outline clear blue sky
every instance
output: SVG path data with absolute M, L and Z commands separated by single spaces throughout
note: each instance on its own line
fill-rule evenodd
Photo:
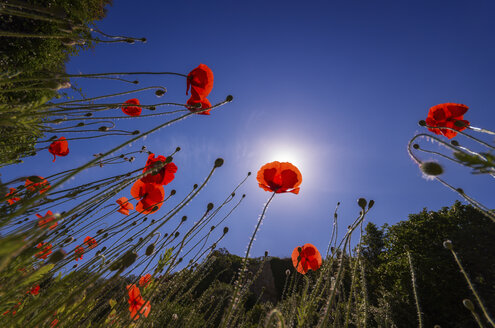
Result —
M 376 203 L 368 219 L 377 224 L 394 223 L 426 207 L 432 210 L 451 205 L 459 197 L 436 182 L 426 181 L 405 151 L 408 140 L 423 129 L 417 125 L 418 120 L 426 118 L 429 107 L 444 102 L 464 103 L 471 108 L 465 117 L 475 126 L 490 128 L 495 126 L 493 99 L 495 92 L 495 2 L 491 1 L 294 1 L 138 1 L 120 0 L 109 7 L 107 17 L 97 25 L 107 33 L 148 38 L 147 44 L 100 45 L 69 60 L 67 71 L 73 73 L 125 71 L 172 71 L 186 74 L 200 63 L 207 64 L 215 73 L 215 85 L 209 98 L 212 103 L 220 102 L 231 93 L 235 101 L 206 116 L 195 116 L 160 131 L 132 146 L 138 150 L 143 144 L 156 153 L 165 155 L 179 146 L 183 149 L 173 160 L 179 168 L 174 182 L 165 189 L 175 188 L 184 196 L 191 185 L 202 180 L 217 157 L 223 157 L 225 162 L 205 191 L 183 214 L 197 217 L 208 201 L 221 201 L 249 170 L 254 173 L 241 191 L 248 195 L 242 206 L 228 221 L 229 233 L 221 246 L 236 254 L 243 254 L 264 203 L 271 196 L 256 185 L 256 172 L 262 164 L 286 156 L 299 166 L 303 176 L 300 195 L 282 194 L 276 196 L 269 210 L 251 254 L 259 257 L 266 249 L 273 256 L 289 256 L 293 248 L 309 242 L 325 252 L 330 235 L 333 211 L 337 202 L 342 201 L 339 219 L 341 232 L 358 214 L 357 197 L 373 198 Z M 17 167 L 4 168 L 3 176 L 15 176 L 20 173 L 47 176 L 52 172 L 83 164 L 95 153 L 123 141 L 126 137 L 90 140 L 70 143 L 70 155 L 51 164 L 52 157 L 47 151 Z M 468 170 L 447 166 L 446 179 L 493 208 L 493 181 L 473 177 Z M 169 92 L 160 101 L 187 102 L 184 78 L 166 77 L 140 78 L 141 85 L 165 85 Z M 89 97 L 132 88 L 115 82 L 79 81 L 80 85 Z M 118 120 L 119 127 L 144 131 L 156 125 L 157 121 L 146 119 Z M 144 103 L 157 102 L 152 93 L 143 93 L 136 96 Z M 146 161 L 142 156 L 124 170 L 134 169 Z M 75 182 L 83 183 L 90 175 L 84 172 Z

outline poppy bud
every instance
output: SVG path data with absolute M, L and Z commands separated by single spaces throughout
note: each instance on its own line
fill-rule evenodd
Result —
M 124 39 L 124 41 L 130 44 L 134 44 L 136 42 L 132 39 L 131 39 L 127 38 L 129 39 Z
M 464 194 L 464 192 L 462 188 L 457 188 L 456 191 L 461 194 Z
M 375 202 L 373 201 L 375 200 L 370 200 L 368 204 L 368 209 L 371 209 L 373 206 Z
M 231 197 L 235 197 L 235 192 L 232 192 L 231 195 Z
M 210 231 L 213 231 L 215 228 L 214 224 L 212 227 L 211 225 Z
M 251 172 L 247 172 L 249 173 L 246 175 L 250 176 L 251 174 Z
M 415 149 L 419 149 L 421 147 L 417 144 L 413 144 L 413 148 Z
M 458 127 L 465 127 L 469 125 L 467 124 L 461 120 L 456 120 L 454 123 L 455 126 Z
M 63 242 L 66 243 L 70 243 L 75 240 L 74 239 L 73 237 L 69 237 Z
M 134 84 L 139 84 L 139 81 L 137 80 L 131 82 Z
M 143 222 L 147 221 L 147 217 L 144 217 L 143 220 Z
M 420 164 L 420 167 L 423 173 L 429 176 L 437 176 L 442 174 L 443 173 L 443 169 L 441 165 L 435 162 L 424 162 Z
M 174 238 L 177 238 L 180 234 L 180 233 L 178 230 L 175 234 Z
M 106 233 L 101 237 L 106 238 L 108 237 L 108 233 Z
M 224 227 L 223 230 L 223 234 L 227 234 L 229 230 L 229 228 L 228 227 Z
M 459 142 L 455 140 L 451 140 L 451 145 L 458 147 L 460 146 Z
M 183 258 L 179 258 L 177 263 L 181 263 L 183 260 Z
M 99 131 L 104 132 L 108 131 L 109 129 L 109 128 L 105 126 L 102 126 L 98 128 Z
M 165 233 L 164 236 L 165 239 L 168 235 L 168 233 Z
M 136 130 L 132 132 L 132 135 L 136 135 L 140 133 L 140 131 L 138 130 Z
M 172 196 L 176 194 L 176 190 L 174 188 L 172 191 L 171 189 L 170 195 L 172 195 Z
M 85 123 L 83 122 L 81 122 L 77 124 L 77 127 L 81 127 L 85 125 Z
M 217 246 L 216 242 L 215 244 L 214 242 L 211 247 L 213 249 L 215 249 Z
M 93 116 L 93 113 L 90 112 L 85 114 L 86 117 L 90 117 Z
M 229 102 L 233 101 L 233 96 L 232 95 L 228 95 L 226 98 L 226 101 Z
M 67 254 L 64 250 L 60 249 L 56 251 L 50 256 L 49 261 L 51 263 L 55 263 L 60 261 L 64 259 Z
M 268 251 L 265 251 L 264 254 L 265 257 L 269 256 L 268 255 Z
M 211 211 L 213 209 L 214 205 L 213 203 L 208 203 L 207 207 L 207 211 Z
M 155 222 L 155 220 L 153 218 L 151 221 L 151 224 L 154 224 Z
M 215 167 L 221 167 L 223 165 L 224 161 L 222 158 L 219 158 L 215 160 L 214 168 Z
M 286 276 L 289 276 L 290 275 L 290 271 L 288 268 L 285 272 Z
M 362 198 L 359 198 L 358 200 L 358 204 L 364 211 L 365 206 L 366 208 L 367 203 L 366 199 Z
M 107 249 L 106 246 L 102 248 L 101 251 L 103 252 Z
M 243 193 L 242 198 L 245 198 L 247 196 L 244 194 Z
M 472 312 L 474 312 L 474 305 L 470 299 L 464 299 L 462 302 L 465 307 Z
M 141 42 L 146 43 L 147 41 L 148 40 L 144 37 L 140 39 Z
M 196 184 L 195 184 L 193 185 L 193 189 L 195 189 L 199 186 Z
M 447 240 L 443 242 L 443 243 L 444 248 L 451 250 L 453 250 L 453 245 L 451 241 L 452 240 Z
M 146 249 L 145 253 L 148 257 L 149 256 L 153 253 L 155 246 L 155 244 L 153 243 L 149 245 Z
M 162 97 L 166 92 L 167 91 L 162 89 L 158 89 L 155 91 L 155 95 L 158 97 Z
M 134 155 L 133 157 L 132 155 L 129 159 L 129 162 L 133 162 L 135 159 Z
M 127 251 L 122 258 L 121 265 L 122 263 L 122 268 L 126 268 L 132 265 L 136 260 L 138 256 L 136 252 L 132 251 Z
M 424 120 L 420 120 L 418 123 L 419 125 L 424 127 L 425 125 L 426 127 L 426 121 Z
M 181 219 L 181 222 L 185 222 L 187 220 L 187 216 L 183 216 Z

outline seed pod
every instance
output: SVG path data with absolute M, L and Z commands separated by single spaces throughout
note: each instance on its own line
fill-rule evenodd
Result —
M 136 252 L 132 251 L 127 251 L 122 258 L 121 263 L 122 268 L 124 269 L 132 265 L 136 260 L 138 256 Z
M 359 198 L 358 201 L 358 205 L 364 210 L 367 204 L 367 203 L 366 199 L 362 198 Z

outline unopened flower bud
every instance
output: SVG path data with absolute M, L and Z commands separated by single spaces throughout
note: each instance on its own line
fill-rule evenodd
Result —
M 358 200 L 358 204 L 364 211 L 365 206 L 366 208 L 367 203 L 366 199 L 362 198 L 359 198 Z
M 290 271 L 288 268 L 285 272 L 286 276 L 289 276 L 291 272 Z
M 126 268 L 132 265 L 136 260 L 138 256 L 136 252 L 132 251 L 127 251 L 122 258 L 121 264 L 122 262 L 122 268 Z
M 67 254 L 63 249 L 60 249 L 56 251 L 50 256 L 49 261 L 51 263 L 56 263 L 64 259 Z
M 212 231 L 216 228 L 215 227 L 214 225 L 210 227 L 210 231 Z
M 146 249 L 145 254 L 148 256 L 150 256 L 153 252 L 155 248 L 155 244 L 153 243 L 149 245 Z
M 181 222 L 185 222 L 187 220 L 187 216 L 183 216 L 181 219 Z
M 443 243 L 444 248 L 451 250 L 453 250 L 453 245 L 451 241 L 452 240 L 447 240 L 443 242 Z
M 213 203 L 208 203 L 207 207 L 207 211 L 211 211 L 213 209 L 214 205 Z
M 451 145 L 458 147 L 460 146 L 459 142 L 455 140 L 452 140 L 450 141 Z
M 155 95 L 158 97 L 162 97 L 166 92 L 167 91 L 162 89 L 158 89 L 155 91 Z
M 105 126 L 102 126 L 98 128 L 99 131 L 104 132 L 108 131 L 109 129 L 109 128 Z
M 443 169 L 441 165 L 435 162 L 424 162 L 420 164 L 420 168 L 425 175 L 432 176 L 437 176 L 442 174 L 443 173 Z
M 414 145 L 413 143 L 413 147 L 414 149 L 418 149 L 421 147 L 419 145 L 415 143 Z
M 132 132 L 132 135 L 137 135 L 141 132 L 138 130 L 136 130 Z
M 464 299 L 462 302 L 465 307 L 472 312 L 474 312 L 474 305 L 470 299 Z
M 374 205 L 375 201 L 374 203 L 374 200 L 370 200 L 368 204 L 368 209 L 371 209 Z
M 264 254 L 265 257 L 269 256 L 268 255 L 268 251 L 265 251 Z
M 426 127 L 426 121 L 424 120 L 420 120 L 418 123 L 419 125 L 424 127 L 425 125 Z
M 232 95 L 228 95 L 226 98 L 226 101 L 229 102 L 233 101 L 233 96 Z
M 219 158 L 215 160 L 214 168 L 215 167 L 221 167 L 223 165 L 224 161 L 222 158 Z
M 176 238 L 181 234 L 179 233 L 181 232 L 177 231 L 174 236 L 174 238 Z
M 224 227 L 223 230 L 223 234 L 227 234 L 229 230 L 229 228 L 228 227 Z

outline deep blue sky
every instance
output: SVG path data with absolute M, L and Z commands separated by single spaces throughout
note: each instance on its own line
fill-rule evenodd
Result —
M 289 156 L 302 172 L 303 181 L 300 195 L 282 194 L 274 198 L 251 254 L 259 257 L 266 249 L 274 256 L 289 256 L 294 247 L 310 242 L 324 252 L 330 237 L 332 216 L 336 202 L 342 201 L 339 219 L 341 232 L 358 214 L 357 197 L 373 198 L 376 203 L 368 219 L 378 224 L 392 224 L 426 207 L 432 210 L 451 205 L 458 197 L 438 183 L 425 180 L 406 152 L 407 141 L 422 129 L 416 123 L 426 117 L 429 107 L 444 102 L 464 103 L 471 108 L 465 117 L 475 126 L 490 128 L 495 126 L 493 99 L 495 92 L 495 26 L 493 1 L 297 1 L 120 1 L 108 8 L 108 16 L 97 25 L 107 33 L 148 38 L 147 44 L 102 44 L 71 59 L 67 67 L 67 72 L 168 71 L 187 73 L 201 63 L 207 64 L 215 73 L 215 86 L 209 97 L 212 103 L 221 102 L 229 93 L 235 97 L 233 102 L 207 116 L 195 116 L 161 131 L 134 145 L 138 150 L 143 144 L 156 153 L 166 155 L 178 146 L 183 148 L 174 161 L 180 169 L 170 187 L 185 195 L 193 183 L 202 181 L 216 157 L 223 157 L 225 162 L 205 191 L 186 211 L 198 215 L 208 201 L 219 201 L 251 170 L 253 174 L 242 191 L 248 195 L 245 202 L 229 221 L 230 232 L 221 246 L 236 254 L 243 254 L 264 203 L 271 195 L 258 187 L 255 178 L 257 169 L 266 162 Z M 53 170 L 60 170 L 83 164 L 95 152 L 105 150 L 127 137 L 70 143 L 71 155 L 51 163 L 52 156 L 46 151 L 35 159 L 28 159 L 23 166 L 3 168 L 3 176 L 14 176 L 20 173 L 47 176 Z M 467 169 L 461 170 L 447 166 L 446 179 L 493 208 L 493 182 L 484 177 L 474 179 Z M 165 85 L 170 92 L 159 100 L 186 103 L 185 80 L 178 77 L 140 78 L 141 85 Z M 78 85 L 90 96 L 132 88 L 115 82 L 80 81 Z M 119 120 L 119 126 L 144 131 L 156 125 L 154 120 Z M 136 96 L 144 103 L 157 102 L 151 92 Z M 130 171 L 146 161 L 143 155 L 137 159 L 139 163 L 125 168 Z M 89 175 L 83 173 L 77 180 L 82 183 Z

